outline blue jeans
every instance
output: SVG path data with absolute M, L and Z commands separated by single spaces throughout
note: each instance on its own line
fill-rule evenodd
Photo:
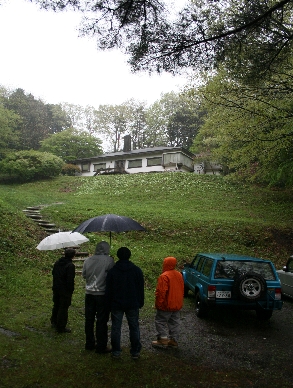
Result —
M 129 334 L 131 347 L 130 351 L 131 355 L 139 355 L 140 351 L 142 347 L 140 340 L 139 317 L 139 309 L 131 309 L 129 310 L 112 310 L 111 313 L 112 324 L 111 333 L 111 339 L 112 351 L 113 355 L 119 356 L 121 353 L 121 345 L 120 347 L 122 321 L 124 313 L 127 319 L 128 324 L 129 328 Z

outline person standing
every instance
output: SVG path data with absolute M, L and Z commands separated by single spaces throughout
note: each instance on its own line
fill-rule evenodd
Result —
M 74 291 L 75 266 L 72 261 L 75 255 L 75 249 L 71 248 L 66 248 L 64 254 L 65 255 L 55 262 L 52 272 L 53 278 L 53 284 L 52 288 L 53 292 L 53 306 L 51 320 L 51 325 L 55 328 L 57 332 L 62 333 L 69 333 L 72 331 L 66 327 L 68 320 L 68 310 L 71 303 L 72 295 Z
M 133 359 L 139 359 L 142 346 L 140 340 L 139 315 L 139 309 L 143 307 L 144 303 L 144 277 L 141 269 L 129 260 L 132 252 L 126 247 L 120 247 L 117 252 L 118 260 L 115 265 L 108 273 L 106 281 L 106 295 L 107 301 L 111 310 L 111 318 L 112 322 L 111 333 L 112 357 L 118 359 L 121 355 L 121 334 L 122 320 L 125 313 L 128 324 L 131 348 L 130 353 Z
M 82 275 L 86 281 L 85 292 L 85 333 L 86 337 L 85 350 L 96 350 L 97 353 L 107 353 L 111 350 L 107 347 L 108 337 L 108 323 L 110 311 L 105 301 L 106 278 L 108 271 L 115 265 L 113 257 L 109 256 L 110 248 L 109 244 L 104 241 L 97 244 L 94 255 L 86 259 L 83 266 Z M 94 330 L 95 320 L 96 322 L 95 335 Z
M 155 325 L 157 332 L 157 340 L 152 342 L 152 346 L 157 347 L 172 347 L 177 348 L 178 344 L 180 324 L 180 311 L 183 306 L 184 290 L 184 283 L 182 274 L 175 269 L 177 262 L 176 258 L 172 257 L 165 257 L 163 264 L 163 272 L 158 278 L 155 296 L 155 308 L 157 309 L 155 319 Z

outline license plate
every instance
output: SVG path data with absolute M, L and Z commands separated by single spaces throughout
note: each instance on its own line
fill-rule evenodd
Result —
M 216 298 L 231 298 L 231 292 L 229 291 L 216 291 Z

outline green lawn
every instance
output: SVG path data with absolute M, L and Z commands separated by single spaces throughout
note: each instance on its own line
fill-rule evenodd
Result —
M 152 308 L 156 280 L 161 270 L 163 258 L 170 255 L 177 257 L 179 266 L 188 261 L 199 251 L 240 253 L 271 259 L 279 269 L 283 265 L 293 249 L 293 222 L 292 191 L 278 191 L 265 188 L 232 184 L 219 177 L 177 173 L 117 175 L 93 177 L 61 177 L 57 179 L 26 184 L 0 185 L 0 207 L 1 211 L 0 230 L 0 355 L 2 360 L 0 374 L 0 387 L 110 387 L 180 387 L 184 386 L 201 387 L 218 387 L 219 374 L 208 375 L 200 368 L 196 368 L 196 381 L 194 367 L 168 355 L 163 358 L 156 357 L 144 349 L 139 364 L 127 359 L 117 364 L 107 357 L 102 358 L 84 351 L 83 309 L 84 283 L 80 277 L 76 277 L 76 288 L 69 314 L 70 324 L 75 333 L 70 336 L 59 336 L 50 330 L 49 320 L 51 307 L 51 266 L 61 252 L 39 252 L 35 247 L 46 235 L 36 223 L 25 216 L 22 210 L 28 206 L 45 205 L 42 211 L 43 217 L 55 223 L 60 229 L 71 230 L 88 218 L 108 213 L 118 214 L 134 218 L 146 228 L 147 232 L 132 232 L 112 235 L 111 253 L 116 259 L 116 250 L 124 244 L 132 250 L 132 261 L 141 267 L 145 275 L 146 289 L 146 306 L 140 311 L 143 319 L 153 319 L 154 312 Z M 92 253 L 97 242 L 103 239 L 109 241 L 109 233 L 91 233 L 86 236 L 91 240 L 81 248 Z M 227 378 L 233 387 L 243 377 L 240 371 L 231 372 Z M 6 335 L 4 329 L 11 331 L 11 336 Z

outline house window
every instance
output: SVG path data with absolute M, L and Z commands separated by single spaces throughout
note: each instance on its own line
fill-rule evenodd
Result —
M 90 171 L 90 164 L 89 163 L 85 163 L 81 165 L 81 168 L 82 172 L 86 172 Z
M 94 164 L 94 170 L 95 172 L 102 169 L 106 169 L 106 163 L 97 163 L 99 164 Z
M 152 158 L 147 158 L 147 166 L 157 166 L 162 164 L 162 158 L 160 157 L 154 157 Z
M 137 159 L 135 160 L 129 160 L 128 163 L 128 168 L 138 168 L 142 167 L 142 159 Z

